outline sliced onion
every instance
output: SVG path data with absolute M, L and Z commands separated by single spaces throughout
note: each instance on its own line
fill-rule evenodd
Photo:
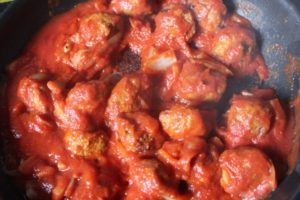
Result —
M 77 69 L 78 67 L 82 62 L 85 58 L 85 55 L 87 51 L 86 49 L 81 49 L 72 56 L 70 62 L 71 60 L 72 66 L 73 68 Z
M 108 40 L 101 48 L 97 50 L 97 52 L 100 56 L 101 55 L 105 53 L 108 52 L 116 47 L 119 43 L 123 36 L 123 33 L 121 32 L 119 32 L 117 33 L 110 38 Z
M 208 68 L 219 72 L 225 75 L 230 76 L 234 74 L 229 70 L 227 66 L 213 58 L 204 52 L 199 50 L 194 52 L 193 51 L 192 59 L 196 62 L 203 65 Z
M 66 187 L 64 195 L 67 197 L 71 196 L 72 193 L 76 184 L 76 179 L 73 177 L 71 177 L 71 178 L 67 187 Z
M 49 75 L 45 73 L 41 73 L 43 72 L 39 73 L 36 73 L 32 75 L 31 76 L 32 79 L 39 81 L 47 80 L 49 77 Z
M 232 76 L 230 75 L 234 75 L 233 74 L 225 65 L 214 60 L 209 59 L 205 59 L 200 61 L 203 63 L 201 64 L 208 68 L 219 72 L 225 75 Z
M 254 96 L 253 93 L 252 93 L 248 91 L 243 91 L 240 93 L 244 96 Z
M 167 70 L 168 68 L 177 63 L 177 59 L 174 51 L 169 50 L 161 53 L 155 52 L 156 53 L 152 52 L 150 53 L 154 55 L 145 61 L 144 67 L 146 70 L 147 71 L 149 70 L 153 72 L 159 72 Z

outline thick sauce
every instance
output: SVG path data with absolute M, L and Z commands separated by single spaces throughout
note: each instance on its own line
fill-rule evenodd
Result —
M 9 82 L 7 91 L 10 132 L 6 137 L 6 168 L 18 170 L 15 179 L 23 188 L 29 199 L 129 199 L 139 200 L 150 199 L 165 200 L 198 199 L 202 200 L 219 199 L 264 199 L 276 188 L 277 184 L 287 173 L 292 141 L 291 132 L 289 128 L 290 115 L 282 106 L 273 89 L 249 89 L 233 96 L 228 110 L 223 116 L 221 122 L 216 121 L 220 118 L 216 109 L 227 87 L 227 78 L 232 77 L 242 78 L 257 73 L 262 80 L 267 78 L 268 72 L 262 56 L 257 48 L 254 31 L 249 21 L 234 13 L 229 13 L 221 0 L 166 0 L 162 1 L 132 0 L 114 0 L 108 1 L 93 0 L 80 4 L 70 11 L 54 18 L 37 34 L 22 56 L 9 66 Z

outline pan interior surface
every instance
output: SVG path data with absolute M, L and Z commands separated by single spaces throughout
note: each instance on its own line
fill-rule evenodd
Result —
M 263 1 L 259 0 L 226 0 L 224 1 L 231 10 L 236 10 L 241 15 L 249 19 L 257 32 L 257 39 L 265 59 L 270 71 L 270 74 L 268 79 L 264 85 L 276 88 L 281 98 L 290 99 L 296 96 L 297 90 L 297 74 L 300 69 L 292 68 L 289 75 L 287 72 L 285 67 L 290 63 L 292 58 L 295 58 L 299 63 L 300 55 L 300 1 L 266 0 Z

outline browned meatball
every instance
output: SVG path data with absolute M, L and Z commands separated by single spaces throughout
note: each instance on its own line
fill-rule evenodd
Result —
M 136 112 L 134 113 L 126 113 L 120 114 L 116 120 L 116 125 L 117 139 L 121 141 L 126 150 L 132 152 L 136 153 L 139 155 L 145 155 L 154 154 L 157 149 L 160 148 L 164 140 L 164 137 L 160 130 L 159 122 L 146 113 L 140 112 Z
M 78 131 L 74 131 L 71 130 L 67 131 L 64 137 L 64 141 L 67 149 L 73 153 L 73 154 L 87 158 L 91 158 L 93 159 L 98 158 L 103 155 L 103 154 L 106 149 L 107 144 L 108 140 L 108 136 L 102 131 L 93 132 L 93 133 Z
M 187 43 L 192 38 L 196 31 L 195 25 L 192 13 L 187 7 L 181 4 L 166 4 L 163 8 L 155 17 L 155 30 L 141 52 L 142 67 L 144 71 L 153 73 L 163 72 L 172 65 L 177 63 L 177 56 L 175 50 L 182 53 L 186 55 L 191 55 L 191 50 Z
M 144 160 L 139 160 L 134 163 L 130 164 L 129 176 L 132 181 L 129 187 L 129 198 L 132 192 L 136 192 L 132 194 L 133 197 L 140 196 L 140 199 L 156 199 L 154 200 L 163 199 L 176 199 L 174 200 L 185 199 L 177 192 L 178 182 L 174 177 L 171 169 L 165 166 L 159 161 L 155 159 L 142 159 Z M 140 195 L 136 195 L 137 192 Z
M 187 181 L 189 183 L 189 187 L 193 192 L 193 199 L 201 199 L 206 200 L 215 199 L 230 200 L 235 199 L 232 197 L 223 190 L 220 184 L 221 171 L 218 160 L 221 152 L 224 150 L 224 146 L 220 139 L 215 136 L 207 141 L 206 148 L 201 151 L 197 156 L 197 157 L 193 159 L 193 163 L 191 167 L 191 171 Z
M 234 96 L 231 101 L 231 105 L 229 109 L 226 114 L 227 118 L 227 128 L 226 132 L 228 132 L 225 137 L 227 142 L 230 147 L 243 146 L 241 145 L 255 144 L 258 142 L 259 138 L 263 137 L 270 131 L 271 127 L 273 112 L 272 114 L 272 109 L 268 103 L 258 98 L 252 97 L 238 96 Z
M 124 76 L 117 84 L 112 91 L 108 103 L 105 113 L 108 123 L 111 129 L 116 130 L 115 125 L 115 121 L 120 113 L 132 112 L 148 110 L 150 108 L 151 98 L 151 86 L 150 81 L 147 75 L 138 73 L 136 74 L 132 74 Z
M 289 154 L 291 147 L 290 143 L 288 141 L 290 137 L 291 130 L 288 125 L 286 114 L 279 100 L 274 95 L 274 93 L 267 89 L 255 89 L 255 90 L 244 92 L 240 95 L 235 95 L 231 101 L 231 105 L 225 116 L 224 127 L 218 128 L 218 133 L 224 140 L 228 148 L 234 148 L 249 145 L 254 146 L 264 151 L 273 160 L 278 178 L 283 177 L 288 164 L 287 158 Z
M 70 107 L 74 109 L 78 110 L 82 112 L 86 112 L 92 114 L 96 109 L 100 114 L 100 118 L 103 113 L 105 106 L 106 99 L 108 95 L 108 89 L 104 82 L 98 81 L 90 81 L 86 83 L 77 83 L 69 92 L 66 98 L 66 104 Z
M 80 37 L 85 43 L 86 46 L 93 46 L 100 43 L 103 43 L 111 36 L 117 31 L 120 31 L 121 24 L 119 24 L 121 20 L 119 16 L 107 13 L 100 13 L 102 12 L 84 16 L 80 21 L 80 23 L 78 32 Z
M 159 159 L 166 163 L 170 165 L 174 168 L 176 176 L 181 179 L 186 180 L 187 180 L 190 175 L 193 165 L 193 163 L 196 157 L 201 153 L 206 152 L 208 146 L 205 140 L 198 137 L 189 137 L 182 141 L 169 141 L 165 142 L 161 149 L 159 149 L 158 154 Z
M 212 44 L 212 54 L 224 62 L 228 64 L 235 63 L 239 62 L 248 51 L 252 51 L 252 49 L 255 43 L 254 33 L 251 30 L 245 29 L 238 27 L 229 27 L 221 30 L 217 33 L 214 40 Z
M 214 34 L 200 34 L 196 36 L 195 42 L 197 47 L 202 48 L 206 52 L 220 61 L 228 65 L 235 75 L 241 77 L 249 75 L 253 75 L 256 71 L 261 79 L 266 79 L 268 75 L 268 71 L 265 63 L 263 58 L 259 52 L 256 42 L 256 36 L 249 22 L 240 16 L 236 15 L 232 15 L 226 22 L 223 28 L 219 30 Z
M 215 57 L 221 61 L 229 65 L 234 73 L 234 74 L 239 76 L 252 75 L 256 70 L 262 79 L 264 79 L 267 77 L 267 72 L 266 67 L 264 61 L 261 56 L 258 52 L 256 44 L 255 33 L 250 29 L 241 27 L 236 25 L 225 28 L 221 30 L 214 36 L 214 40 L 212 41 L 210 53 Z
M 159 119 L 165 132 L 172 138 L 175 139 L 183 139 L 192 136 L 203 136 L 207 134 L 208 132 L 208 126 L 207 128 L 203 117 L 204 117 L 199 110 L 182 106 L 175 106 L 170 109 L 162 112 L 161 112 L 159 116 Z
M 227 150 L 223 152 L 219 159 L 222 172 L 222 176 L 220 182 L 225 191 L 230 194 L 239 197 L 243 199 L 263 199 L 267 197 L 270 192 L 276 188 L 276 180 L 275 171 L 274 167 L 272 163 L 262 152 L 255 148 L 249 147 L 242 147 L 237 149 L 231 150 Z
M 108 94 L 108 88 L 104 82 L 100 81 L 91 81 L 83 83 L 78 83 L 70 90 L 65 99 L 61 94 L 56 94 L 58 85 L 54 82 L 49 82 L 48 85 L 53 94 L 54 104 L 54 114 L 60 127 L 74 130 L 89 131 L 93 131 L 103 123 L 104 116 L 104 112 L 106 105 L 106 101 Z
M 62 30 L 53 33 L 56 37 L 55 43 L 53 45 L 54 56 L 55 62 L 63 63 L 80 72 L 85 72 L 93 67 L 93 70 L 99 70 L 107 64 L 112 51 L 116 49 L 122 37 L 123 23 L 122 18 L 116 15 L 103 12 L 98 12 L 85 15 L 75 19 L 64 19 L 67 23 L 71 23 L 68 31 Z
M 200 28 L 201 33 L 202 32 L 214 32 L 218 30 L 222 24 L 225 16 L 227 14 L 227 10 L 222 0 L 187 0 L 187 5 L 189 5 L 194 12 L 195 15 Z
M 184 6 L 179 4 L 169 4 L 164 7 L 162 11 L 158 13 L 155 17 L 155 21 L 156 27 L 154 34 L 154 44 L 158 47 L 168 47 L 172 49 L 178 49 L 182 48 L 183 51 L 188 49 L 186 42 L 190 40 L 195 33 L 196 30 L 192 12 Z
M 70 57 L 71 66 L 79 71 L 84 70 L 88 68 L 92 65 L 96 63 L 98 58 L 104 57 L 110 53 L 118 44 L 121 38 L 122 32 L 122 22 L 119 16 L 109 14 L 105 13 L 96 13 L 89 16 L 84 17 L 80 22 L 78 33 L 79 35 L 79 42 L 77 39 L 78 35 L 75 34 L 64 46 L 66 53 L 69 53 Z M 82 48 L 82 43 L 88 48 Z
M 174 84 L 173 88 L 174 94 L 175 92 L 175 97 L 178 101 L 189 104 L 196 105 L 203 102 L 215 102 L 219 101 L 225 90 L 226 86 L 226 76 L 220 72 L 204 67 L 203 65 L 191 62 L 186 62 L 183 66 L 181 71 L 177 79 Z
M 228 125 L 229 131 L 242 133 L 247 132 L 251 135 L 262 135 L 267 133 L 270 127 L 271 122 L 270 121 L 271 116 L 271 112 L 267 105 L 265 105 L 257 99 L 245 98 L 246 99 L 240 98 L 236 98 L 232 100 L 232 105 L 227 113 L 228 121 Z
M 23 78 L 19 83 L 18 90 L 18 96 L 21 100 L 26 106 L 28 110 L 28 111 L 39 114 L 46 114 L 52 111 L 52 105 L 51 98 L 49 94 L 49 90 L 47 89 L 46 84 L 43 83 L 39 80 L 47 76 L 47 74 L 39 73 L 40 74 L 31 75 L 33 76 Z

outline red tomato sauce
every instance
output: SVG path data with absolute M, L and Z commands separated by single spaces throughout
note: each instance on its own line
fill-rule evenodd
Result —
M 286 176 L 290 162 L 288 158 L 292 150 L 293 137 L 290 124 L 293 119 L 276 95 L 276 91 L 269 89 L 248 88 L 240 94 L 235 94 L 230 101 L 228 110 L 220 116 L 218 111 L 220 100 L 228 88 L 227 79 L 234 77 L 239 79 L 257 74 L 263 81 L 267 78 L 268 70 L 256 44 L 254 31 L 249 21 L 234 13 L 229 13 L 221 0 L 202 1 L 188 0 L 167 0 L 161 1 L 131 0 L 113 1 L 90 0 L 61 15 L 55 17 L 43 27 L 30 43 L 21 57 L 11 64 L 8 69 L 9 79 L 7 90 L 9 121 L 9 132 L 6 136 L 6 168 L 18 172 L 13 178 L 29 199 L 133 199 L 138 200 L 151 199 L 202 199 L 263 199 L 276 189 L 278 182 Z

